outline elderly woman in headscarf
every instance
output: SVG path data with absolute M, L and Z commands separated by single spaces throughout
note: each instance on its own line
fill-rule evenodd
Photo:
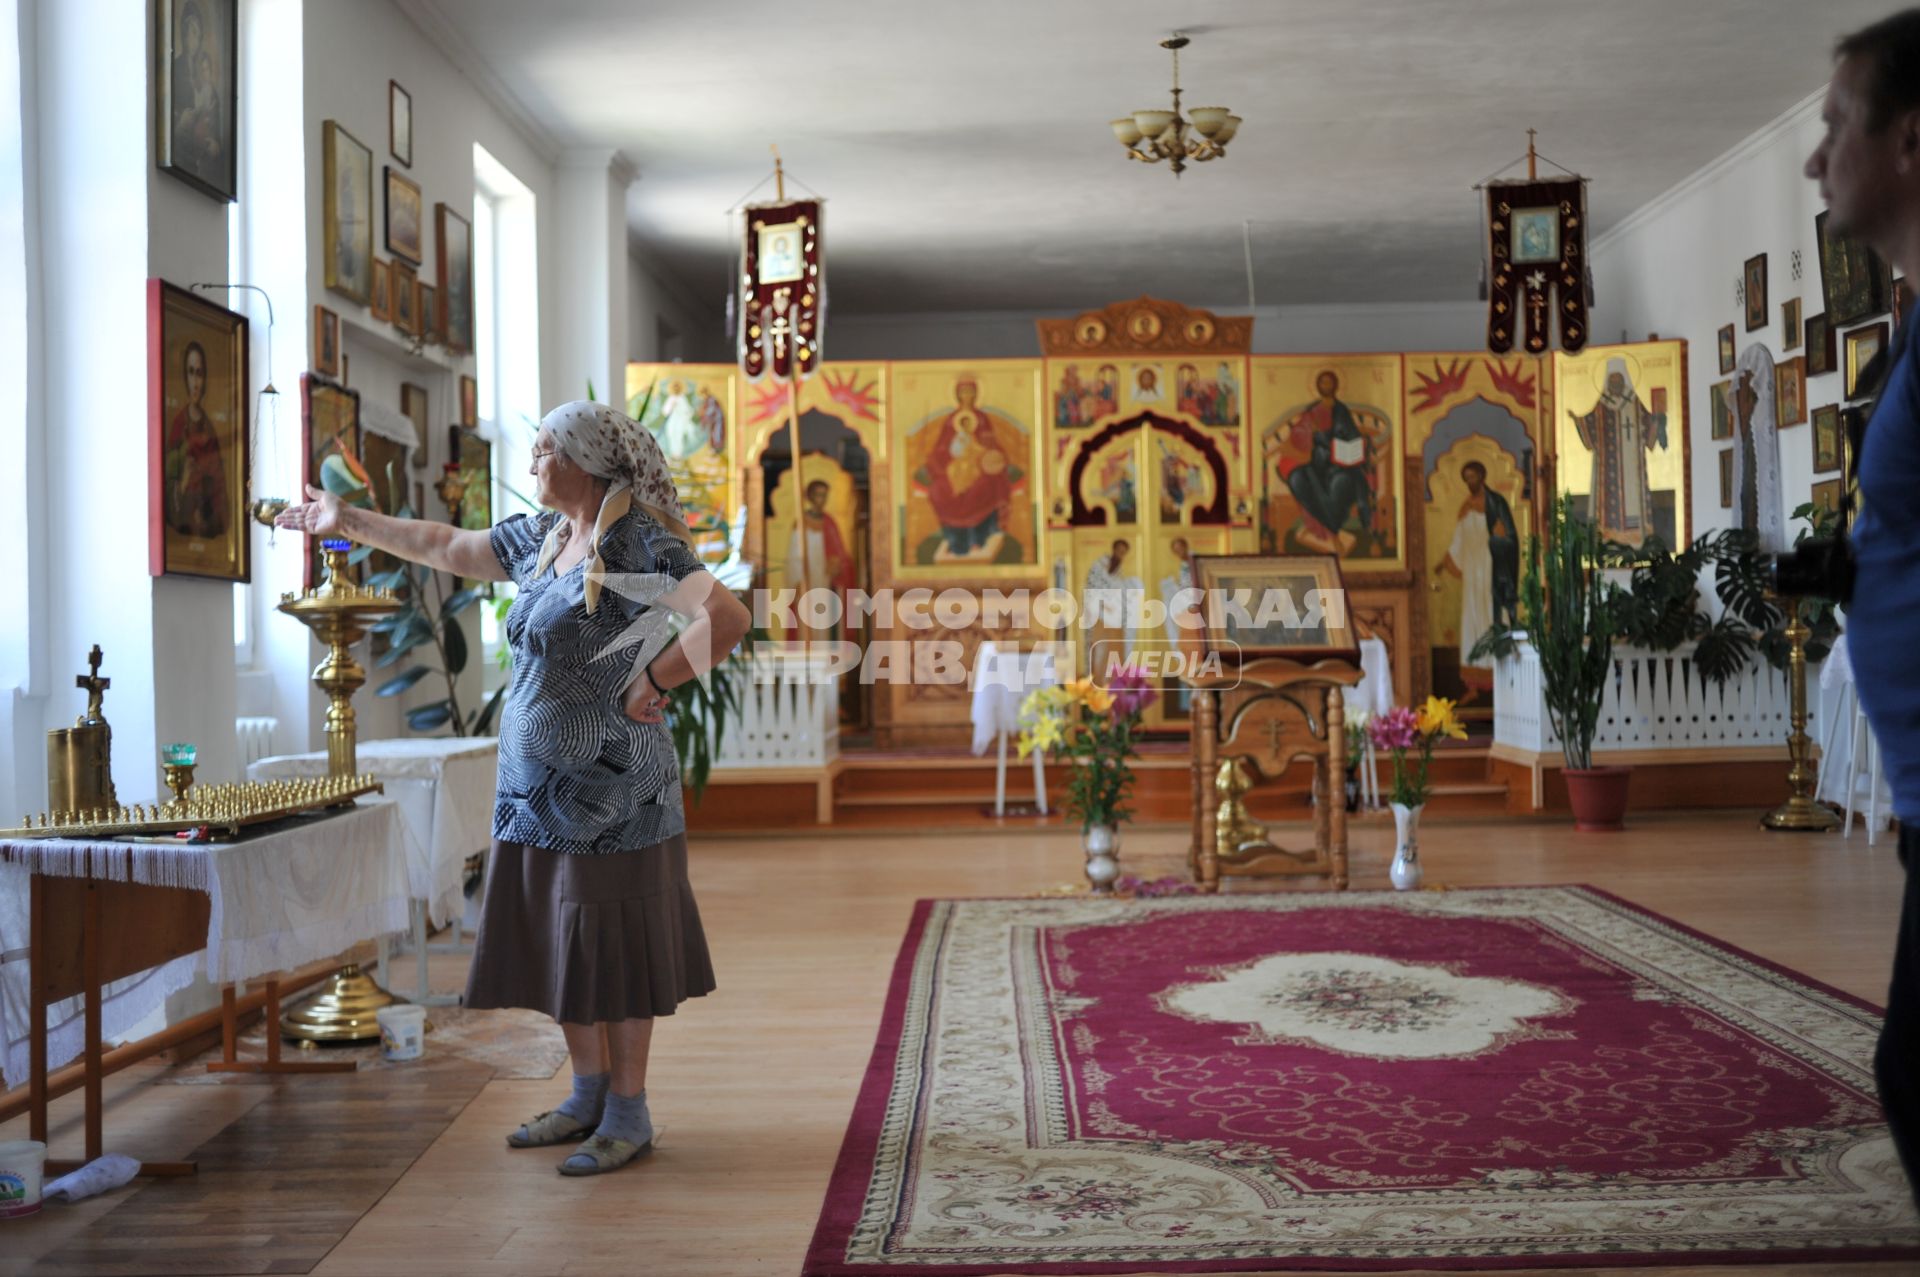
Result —
M 352 540 L 463 577 L 515 581 L 518 591 L 506 621 L 514 674 L 502 721 L 489 882 L 466 995 L 468 1007 L 526 1007 L 551 1015 L 564 1030 L 573 1065 L 573 1094 L 506 1136 L 516 1149 L 587 1139 L 558 1169 L 567 1176 L 614 1170 L 651 1148 L 653 1129 L 644 1091 L 653 1021 L 716 985 L 688 876 L 680 775 L 663 711 L 672 688 L 711 669 L 741 641 L 751 620 L 745 606 L 707 573 L 694 553 L 664 456 L 652 436 L 623 413 L 585 400 L 554 409 L 540 424 L 530 465 L 542 513 L 513 516 L 486 532 L 371 513 L 310 487 L 308 501 L 282 512 L 279 525 Z M 676 638 L 669 613 L 688 618 Z

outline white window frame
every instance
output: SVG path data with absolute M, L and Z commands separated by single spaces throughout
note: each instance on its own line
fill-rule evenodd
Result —
M 540 411 L 537 202 L 531 189 L 478 143 L 474 144 L 475 346 L 477 401 L 481 428 L 494 446 L 494 519 L 528 511 L 520 495 L 528 496 L 526 474 Z M 498 658 L 503 637 L 490 605 L 482 605 L 483 686 L 489 694 L 506 680 Z

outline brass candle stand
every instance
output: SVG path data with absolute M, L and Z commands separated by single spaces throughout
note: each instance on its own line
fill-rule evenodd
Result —
M 322 544 L 328 579 L 323 585 L 299 594 L 285 593 L 277 609 L 308 625 L 329 650 L 313 673 L 313 681 L 329 698 L 325 729 L 329 776 L 357 774 L 357 728 L 352 696 L 366 682 L 366 672 L 350 651 L 373 622 L 403 607 L 391 590 L 368 590 L 349 580 L 347 566 L 350 542 L 330 539 Z
M 330 777 L 357 773 L 357 725 L 351 697 L 366 682 L 366 672 L 350 651 L 373 622 L 403 607 L 391 590 L 370 590 L 353 583 L 348 574 L 349 541 L 329 538 L 322 543 L 328 580 L 321 586 L 301 594 L 284 594 L 278 609 L 309 626 L 329 650 L 313 673 L 313 681 L 330 697 L 325 729 Z M 322 1042 L 356 1042 L 378 1038 L 377 1009 L 399 1001 L 350 962 L 333 975 L 314 997 L 282 1017 L 280 1032 L 307 1045 Z
M 23 817 L 20 827 L 0 830 L 0 839 L 51 838 L 108 838 L 132 836 L 163 836 L 201 831 L 214 836 L 235 836 L 244 828 L 330 807 L 350 805 L 358 795 L 383 790 L 382 782 L 370 775 L 197 785 L 192 785 L 192 764 L 166 764 L 166 774 L 176 796 L 166 803 L 53 810 Z
M 1790 620 L 1784 632 L 1791 646 L 1789 660 L 1791 732 L 1787 740 L 1792 764 L 1788 776 L 1791 792 L 1787 801 L 1765 816 L 1762 823 L 1768 829 L 1810 832 L 1827 832 L 1840 827 L 1840 817 L 1814 800 L 1816 773 L 1811 760 L 1812 741 L 1806 730 L 1806 666 L 1805 643 L 1812 632 L 1799 614 L 1798 599 L 1788 599 L 1784 601 Z
M 169 808 L 186 806 L 186 794 L 193 786 L 196 763 L 168 763 L 163 765 L 163 771 L 165 782 L 174 795 L 174 801 L 168 805 Z

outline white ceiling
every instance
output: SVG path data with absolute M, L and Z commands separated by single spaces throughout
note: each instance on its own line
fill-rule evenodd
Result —
M 1897 0 L 1055 0 L 541 0 L 402 0 L 457 58 L 508 95 L 559 145 L 617 147 L 640 168 L 628 207 L 634 241 L 662 271 L 700 300 L 724 297 L 732 235 L 724 212 L 771 170 L 768 143 L 778 142 L 792 177 L 825 196 L 831 303 L 838 314 L 1039 307 L 1064 313 L 1143 293 L 1225 308 L 1246 304 L 1242 224 L 1249 221 L 1259 304 L 1469 300 L 1476 294 L 1478 211 L 1470 186 L 1525 152 L 1525 128 L 1540 129 L 1540 152 L 1590 177 L 1592 224 L 1602 231 L 1823 85 L 1833 39 L 1890 11 Z M 1226 159 L 1190 167 L 1184 176 L 1126 160 L 1106 121 L 1137 108 L 1167 106 L 1171 64 L 1157 42 L 1175 27 L 1194 34 L 1180 64 L 1186 105 L 1226 105 L 1246 120 Z

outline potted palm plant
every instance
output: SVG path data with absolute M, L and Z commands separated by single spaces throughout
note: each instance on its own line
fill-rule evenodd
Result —
M 1631 769 L 1625 766 L 1593 766 L 1591 749 L 1606 681 L 1612 674 L 1613 647 L 1619 615 L 1611 596 L 1615 590 L 1604 580 L 1605 550 L 1595 526 L 1573 515 L 1569 498 L 1562 496 L 1551 507 L 1546 548 L 1538 536 L 1530 538 L 1528 564 L 1521 590 L 1520 627 L 1538 653 L 1548 711 L 1562 745 L 1565 777 L 1577 830 L 1616 830 L 1622 827 Z

